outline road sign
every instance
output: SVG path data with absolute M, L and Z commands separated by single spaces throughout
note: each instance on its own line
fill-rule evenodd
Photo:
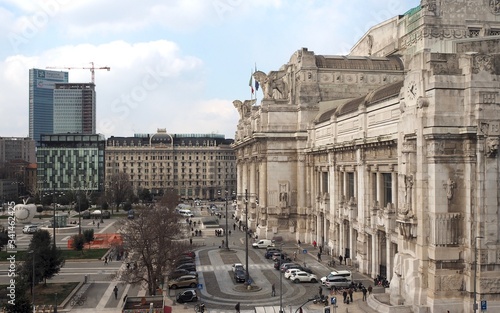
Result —
M 483 311 L 487 310 L 487 301 L 485 300 L 481 300 L 481 310 Z
M 197 288 L 201 290 L 202 288 L 203 290 L 203 284 L 199 284 L 198 283 Z
M 331 305 L 335 305 L 336 303 L 336 297 L 331 297 L 330 301 L 331 299 Z
M 305 249 L 303 249 L 303 254 L 307 254 L 307 250 Z

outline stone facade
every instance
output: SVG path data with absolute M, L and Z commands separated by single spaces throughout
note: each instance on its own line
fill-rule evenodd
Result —
M 371 28 L 355 45 L 348 56 L 321 56 L 304 48 L 294 53 L 288 62 L 279 69 L 268 73 L 257 72 L 253 75 L 263 88 L 264 97 L 261 103 L 234 101 L 240 115 L 234 146 L 238 163 L 238 215 L 243 219 L 248 211 L 249 226 L 263 239 L 279 235 L 289 240 L 316 241 L 324 246 L 335 256 L 344 255 L 360 272 L 373 276 L 382 275 L 392 282 L 388 291 L 393 306 L 387 308 L 388 312 L 472 312 L 475 290 L 479 299 L 488 301 L 488 310 L 500 310 L 499 213 L 499 168 L 498 149 L 500 134 L 500 0 L 469 0 L 443 1 L 423 0 L 420 6 Z

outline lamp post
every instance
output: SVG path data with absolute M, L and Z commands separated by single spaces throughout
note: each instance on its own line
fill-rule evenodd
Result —
M 229 250 L 229 246 L 228 241 L 229 243 L 228 236 L 228 191 L 226 188 L 225 193 L 225 226 L 226 244 L 226 250 Z
M 485 237 L 481 236 L 476 236 L 474 240 L 474 273 L 473 292 L 473 311 L 476 312 L 477 312 L 478 307 L 477 300 L 477 293 L 476 289 L 477 279 L 477 239 L 481 239 Z
M 284 274 L 282 272 L 281 274 L 281 269 L 279 267 L 280 273 L 280 308 L 279 313 L 284 313 L 283 306 L 282 297 L 283 299 L 282 286 L 282 278 Z M 281 246 L 281 250 L 283 253 L 283 248 L 284 244 L 282 242 Z M 282 264 L 281 262 L 280 265 Z
M 33 313 L 35 313 L 36 312 L 35 307 L 35 294 L 34 290 L 35 286 L 35 251 L 33 250 L 29 250 L 28 253 L 33 255 L 32 263 L 33 267 L 32 278 L 32 299 Z
M 246 188 L 245 191 L 245 239 L 245 253 L 246 267 L 246 271 L 245 280 L 247 284 L 249 280 L 249 269 L 248 250 L 248 192 Z

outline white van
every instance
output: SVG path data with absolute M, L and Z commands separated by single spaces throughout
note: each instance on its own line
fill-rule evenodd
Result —
M 338 271 L 334 270 L 327 276 L 321 278 L 321 284 L 325 286 L 327 281 L 331 281 L 338 277 L 346 278 L 347 281 L 352 282 L 353 277 L 352 276 L 352 272 L 348 270 L 340 270 Z
M 194 214 L 190 211 L 192 210 L 185 209 L 182 209 L 178 210 L 178 213 L 183 216 L 186 217 L 194 217 Z
M 274 242 L 272 240 L 266 239 L 262 239 L 252 244 L 253 248 L 265 248 L 274 246 Z

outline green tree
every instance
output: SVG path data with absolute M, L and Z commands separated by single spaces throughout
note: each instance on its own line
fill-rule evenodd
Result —
M 78 251 L 82 251 L 84 247 L 85 243 L 85 238 L 83 234 L 76 234 L 71 237 L 73 240 L 72 244 L 72 248 Z
M 42 280 L 46 285 L 47 280 L 57 274 L 64 265 L 65 261 L 61 250 L 53 246 L 51 236 L 49 232 L 45 230 L 39 230 L 33 234 L 28 250 L 33 252 L 29 253 L 22 269 L 24 270 L 22 275 L 28 278 L 28 282 L 33 282 L 34 278 L 36 284 Z M 33 279 L 33 263 L 34 261 L 35 272 L 35 276 Z
M 90 248 L 90 241 L 91 243 L 94 239 L 94 230 L 93 228 L 91 229 L 87 229 L 83 231 L 83 235 L 85 239 L 85 243 L 89 244 L 89 250 Z
M 28 283 L 24 277 L 20 274 L 23 270 L 24 264 L 18 267 L 18 277 L 21 279 L 16 280 L 15 289 L 15 302 L 8 302 L 5 306 L 6 312 L 11 313 L 21 313 L 32 312 L 32 303 L 28 296 L 27 292 L 28 288 Z

